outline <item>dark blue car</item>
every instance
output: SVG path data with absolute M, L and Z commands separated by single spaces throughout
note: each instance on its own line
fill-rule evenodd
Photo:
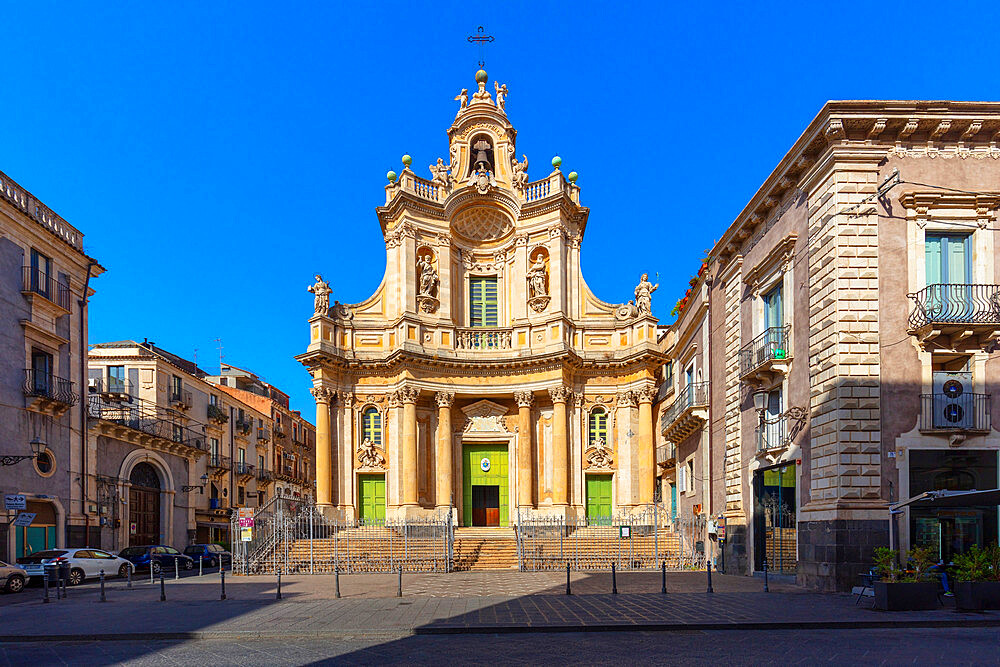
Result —
M 194 560 L 171 547 L 163 545 L 129 546 L 120 552 L 119 556 L 133 563 L 136 569 L 144 569 L 151 568 L 154 574 L 159 574 L 162 570 L 173 571 L 175 567 L 185 570 L 192 570 L 195 564 Z
M 192 558 L 197 562 L 199 558 L 206 567 L 217 567 L 220 563 L 224 566 L 231 567 L 232 559 L 232 554 L 221 546 L 217 544 L 197 544 L 190 545 L 184 549 L 184 554 Z

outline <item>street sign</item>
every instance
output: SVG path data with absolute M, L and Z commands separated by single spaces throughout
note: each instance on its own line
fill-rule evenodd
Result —
M 131 522 L 130 525 L 130 534 L 133 535 L 137 534 L 137 523 L 135 522 Z
M 240 528 L 254 528 L 254 519 L 251 517 L 247 518 L 239 518 L 238 521 Z
M 249 518 L 252 519 L 254 515 L 254 508 L 248 507 L 241 507 L 237 509 L 238 513 L 238 518 L 241 519 Z
M 19 494 L 5 494 L 4 499 L 4 504 L 5 510 L 22 510 L 26 509 L 26 496 Z
M 619 526 L 620 535 L 620 539 L 626 539 L 630 538 L 630 526 Z
M 248 542 L 252 540 L 252 535 L 253 529 L 250 527 L 241 527 L 240 532 L 240 539 L 244 542 Z
M 20 527 L 26 527 L 30 526 L 33 520 L 36 516 L 36 513 L 20 512 L 16 518 L 12 523 L 12 525 Z

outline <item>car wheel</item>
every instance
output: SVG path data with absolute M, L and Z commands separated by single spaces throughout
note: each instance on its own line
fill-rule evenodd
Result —
M 155 574 L 160 574 L 162 567 L 159 561 L 153 561 L 151 565 L 152 571 Z
M 193 560 L 188 559 L 184 561 L 184 565 L 183 566 L 185 570 L 191 570 L 195 567 L 194 566 Z
M 210 558 L 208 562 L 208 567 L 212 568 L 216 567 L 218 565 L 218 561 L 214 558 Z
M 6 582 L 6 590 L 11 593 L 17 593 L 23 590 L 25 583 L 24 577 L 17 575 L 11 575 Z
M 121 578 L 127 578 L 130 570 L 130 566 L 126 564 L 122 564 L 118 571 L 118 576 Z
M 75 586 L 79 585 L 84 582 L 85 576 L 83 570 L 75 568 L 70 571 L 68 581 L 69 585 Z

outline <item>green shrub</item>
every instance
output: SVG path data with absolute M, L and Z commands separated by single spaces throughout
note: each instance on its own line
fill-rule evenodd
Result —
M 977 582 L 1000 581 L 1000 548 L 995 542 L 992 546 L 983 548 L 975 546 L 965 553 L 958 556 L 954 559 L 956 581 L 973 581 Z
M 881 581 L 890 582 L 895 582 L 899 580 L 900 572 L 896 565 L 896 551 L 885 547 L 877 547 L 874 551 L 873 558 L 875 567 L 877 568 L 879 577 Z

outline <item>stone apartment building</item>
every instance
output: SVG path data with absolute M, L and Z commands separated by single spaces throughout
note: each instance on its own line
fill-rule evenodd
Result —
M 681 302 L 679 319 L 661 341 L 670 358 L 671 395 L 664 391 L 657 407 L 663 441 L 676 446 L 676 457 L 659 456 L 666 494 L 678 493 L 680 515 L 694 519 L 703 545 L 731 571 L 749 573 L 763 568 L 796 574 L 800 583 L 827 590 L 848 589 L 871 564 L 872 548 L 889 543 L 889 504 L 930 489 L 996 489 L 1000 435 L 993 425 L 999 408 L 991 399 L 998 380 L 997 338 L 1000 334 L 1000 240 L 996 220 L 1000 195 L 1000 104 L 952 102 L 829 102 L 821 111 L 718 241 Z M 969 546 L 997 540 L 997 507 L 968 507 L 957 511 L 908 508 L 894 519 L 892 531 L 903 547 L 930 546 L 946 561 Z
M 93 292 L 90 281 L 105 269 L 84 251 L 83 234 L 4 173 L 0 172 L 0 379 L 0 488 L 4 494 L 24 494 L 27 498 L 26 512 L 35 515 L 30 526 L 18 527 L 0 522 L 0 559 L 12 560 L 31 551 L 58 546 L 82 546 L 99 532 L 94 479 L 85 473 L 93 466 L 96 454 L 94 444 L 86 436 L 85 406 L 80 399 L 85 374 L 88 299 Z

